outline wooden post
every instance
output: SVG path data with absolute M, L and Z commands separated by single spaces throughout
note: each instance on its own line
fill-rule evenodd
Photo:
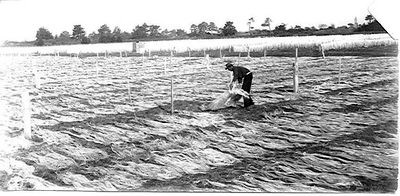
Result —
M 264 50 L 264 58 L 266 58 L 266 50 Z
M 151 57 L 151 52 L 152 51 L 148 50 L 148 56 Z
M 211 70 L 210 63 L 210 61 L 209 54 L 206 54 L 205 61 L 206 67 L 207 65 L 207 69 Z
M 128 57 L 127 52 L 126 50 L 125 53 L 125 57 Z
M 340 57 L 339 59 L 339 68 L 338 81 L 339 85 L 341 82 L 341 68 L 342 62 Z
M 30 101 L 29 92 L 28 91 L 24 91 L 21 95 L 23 108 L 23 112 L 24 130 L 24 136 L 25 138 L 30 140 L 32 138 L 31 127 L 31 105 Z
M 250 47 L 248 46 L 247 45 L 248 55 L 247 57 L 250 58 Z
M 99 53 L 97 51 L 97 57 L 99 57 Z
M 205 49 L 204 51 L 203 49 L 204 56 L 205 58 L 206 54 Z
M 107 58 L 107 49 L 105 52 L 105 58 Z
M 122 57 L 122 51 L 120 51 L 120 57 Z
M 296 48 L 295 53 L 295 62 L 293 64 L 294 71 L 293 74 L 293 91 L 294 93 L 298 93 L 298 82 L 299 84 L 298 75 L 298 63 L 297 59 L 298 55 L 298 48 Z
M 222 58 L 222 51 L 220 47 L 219 52 L 220 54 L 220 58 Z
M 323 58 L 324 59 L 325 59 L 325 55 L 323 46 L 322 45 L 320 46 Z
M 229 46 L 229 52 L 230 54 L 232 50 L 232 46 Z
M 191 57 L 191 51 L 192 50 L 188 49 L 188 57 Z
M 171 94 L 171 116 L 174 112 L 174 103 L 173 94 L 174 96 L 173 89 L 173 76 L 171 76 L 170 80 Z

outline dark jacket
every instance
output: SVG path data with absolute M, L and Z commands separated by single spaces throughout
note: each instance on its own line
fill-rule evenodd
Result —
M 240 83 L 242 83 L 242 79 L 250 72 L 250 70 L 244 67 L 238 66 L 234 66 L 233 69 L 233 78 L 232 82 L 235 82 L 236 80 Z

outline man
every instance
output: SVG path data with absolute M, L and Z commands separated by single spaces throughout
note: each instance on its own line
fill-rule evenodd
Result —
M 232 83 L 238 81 L 239 84 L 242 84 L 242 89 L 248 93 L 249 93 L 249 98 L 243 97 L 244 101 L 244 106 L 245 108 L 249 106 L 254 105 L 254 103 L 250 96 L 250 92 L 252 81 L 253 76 L 251 71 L 248 69 L 244 67 L 238 66 L 233 66 L 233 64 L 231 63 L 227 63 L 225 69 L 233 72 L 233 78 L 229 85 L 230 88 L 232 88 Z M 243 81 L 243 85 L 242 83 Z

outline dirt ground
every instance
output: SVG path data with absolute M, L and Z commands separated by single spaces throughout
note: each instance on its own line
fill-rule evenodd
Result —
M 299 57 L 299 94 L 294 94 L 292 90 L 292 64 L 295 58 L 283 57 L 249 58 L 212 58 L 209 67 L 203 58 L 165 57 L 104 58 L 36 57 L 4 57 L 1 70 L 1 89 L 0 99 L 3 111 L 0 126 L 2 137 L 0 155 L 0 185 L 3 190 L 83 190 L 106 191 L 170 191 L 281 192 L 393 192 L 397 189 L 398 159 L 397 113 L 398 89 L 398 62 L 396 57 L 344 57 Z M 224 71 L 224 63 L 228 60 L 251 69 L 254 75 L 252 93 L 256 105 L 246 108 L 228 108 L 215 111 L 202 111 L 200 107 L 214 100 L 226 90 L 230 72 Z M 33 141 L 24 140 L 20 92 L 27 88 L 31 91 L 32 107 Z M 174 114 L 170 115 L 170 80 L 172 76 L 174 87 Z M 35 78 L 32 74 L 36 68 L 39 74 L 40 88 L 34 88 Z

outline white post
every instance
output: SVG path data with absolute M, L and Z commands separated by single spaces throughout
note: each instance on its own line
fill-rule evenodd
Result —
M 209 70 L 211 70 L 210 65 L 210 59 L 209 54 L 206 54 L 205 61 L 206 65 Z
M 248 53 L 247 57 L 250 58 L 250 48 L 251 47 L 247 46 L 247 51 Z
M 173 87 L 173 76 L 171 76 L 170 80 L 171 94 L 171 116 L 174 112 L 174 103 L 173 94 L 174 96 Z
M 37 89 L 41 88 L 41 79 L 39 74 L 35 66 L 33 69 L 34 80 L 35 82 L 35 86 Z
M 341 82 L 341 68 L 342 62 L 340 57 L 339 59 L 339 70 L 338 79 L 339 85 Z
M 298 87 L 299 83 L 298 74 L 298 63 L 297 59 L 298 55 L 298 48 L 296 48 L 295 51 L 295 61 L 293 65 L 293 70 L 294 68 L 293 75 L 293 89 L 294 93 L 298 93 Z
M 128 78 L 127 80 L 127 84 L 129 99 L 129 103 L 132 103 L 131 95 L 130 80 L 130 79 L 129 64 L 126 64 L 126 70 Z
M 31 127 L 31 106 L 29 94 L 29 91 L 23 91 L 21 95 L 23 108 L 23 112 L 24 130 L 24 136 L 26 139 L 30 139 L 32 138 Z
M 120 57 L 122 57 L 122 51 L 120 51 Z
M 320 46 L 323 58 L 324 59 L 325 59 L 325 55 L 323 46 L 322 45 Z

